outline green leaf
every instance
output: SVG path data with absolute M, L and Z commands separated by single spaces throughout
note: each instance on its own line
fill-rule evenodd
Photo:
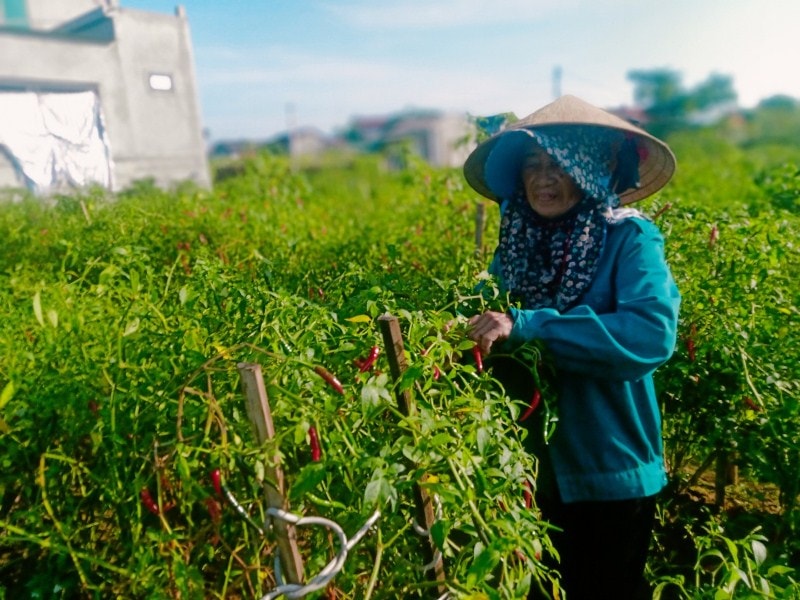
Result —
M 370 379 L 362 388 L 361 393 L 361 398 L 363 403 L 372 406 L 380 405 L 381 400 L 392 402 L 392 397 L 386 386 L 387 376 L 382 373 L 379 377 Z
M 139 291 L 140 287 L 140 278 L 138 270 L 132 268 L 129 275 L 130 279 L 130 284 L 132 292 L 135 293 Z
M 760 566 L 767 558 L 767 550 L 765 545 L 761 541 L 757 540 L 753 540 L 751 543 L 753 554 L 756 564 Z
M 766 597 L 770 597 L 770 585 L 767 579 L 763 577 L 759 577 L 758 584 L 758 588 L 761 593 Z
M 139 330 L 140 321 L 138 316 L 127 323 L 126 327 L 123 333 L 123 337 L 126 337 L 134 333 Z
M 748 588 L 752 588 L 751 582 L 749 578 L 747 573 L 742 569 L 737 567 L 735 570 L 738 580 L 742 581 Z
M 33 298 L 33 309 L 35 317 L 41 326 L 44 326 L 44 320 L 41 302 L 40 292 L 37 291 Z
M 117 273 L 118 269 L 113 265 L 109 265 L 102 270 L 98 277 L 98 282 L 100 286 L 105 286 L 109 285 L 111 281 Z
M 301 468 L 299 472 L 294 475 L 294 479 L 290 491 L 291 498 L 300 499 L 305 494 L 313 491 L 325 478 L 327 474 L 327 466 L 322 462 L 313 462 L 307 464 Z
M 440 519 L 433 523 L 430 530 L 431 537 L 436 547 L 440 550 L 444 549 L 446 540 L 450 526 L 447 521 Z
M 481 456 L 485 454 L 487 446 L 491 443 L 492 437 L 491 430 L 485 427 L 480 427 L 477 431 L 476 438 L 478 450 Z
M 397 491 L 386 478 L 383 470 L 379 468 L 373 472 L 372 480 L 367 484 L 364 495 L 364 502 L 366 506 L 381 506 L 388 502 L 394 505 L 398 496 Z
M 380 505 L 379 500 L 381 493 L 382 480 L 374 479 L 368 483 L 365 489 L 364 496 L 364 502 L 366 506 L 376 506 Z
M 353 317 L 347 318 L 345 320 L 352 323 L 369 323 L 373 320 L 369 315 L 361 314 L 362 315 L 357 315 Z
M 501 558 L 499 553 L 492 547 L 479 548 L 479 544 L 476 544 L 476 554 L 472 564 L 469 569 L 468 574 L 468 580 L 479 581 L 486 581 L 491 575 L 492 570 L 499 564 Z
M 453 436 L 450 433 L 444 432 L 434 435 L 428 442 L 431 447 L 436 447 L 445 445 L 449 443 L 453 440 Z
M 413 365 L 402 373 L 398 386 L 398 391 L 404 391 L 412 388 L 417 380 L 424 377 L 424 367 L 421 365 Z
M 175 453 L 176 455 L 178 471 L 181 479 L 185 484 L 186 486 L 193 481 L 192 473 L 188 462 L 185 457 L 183 452 L 179 451 Z
M 476 464 L 474 467 L 474 486 L 476 494 L 480 497 L 485 495 L 486 491 L 488 487 L 488 483 L 482 469 Z
M 11 400 L 15 392 L 15 387 L 13 381 L 9 381 L 4 387 L 0 396 L 0 411 Z
M 777 575 L 781 576 L 789 574 L 795 571 L 791 567 L 780 565 L 776 565 L 769 568 L 767 572 L 768 577 L 769 576 Z

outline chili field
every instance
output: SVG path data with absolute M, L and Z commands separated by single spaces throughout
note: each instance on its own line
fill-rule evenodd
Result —
M 0 206 L 0 307 L 0 461 L 0 598 L 262 598 L 281 585 L 275 570 L 276 531 L 261 531 L 269 514 L 264 491 L 279 464 L 291 513 L 334 521 L 351 540 L 373 515 L 377 519 L 351 547 L 338 573 L 308 597 L 349 599 L 384 598 L 524 598 L 530 586 L 557 589 L 557 575 L 545 566 L 551 551 L 547 524 L 539 520 L 529 492 L 535 484 L 536 464 L 526 448 L 526 402 L 513 399 L 472 357 L 464 320 L 483 306 L 503 307 L 503 297 L 475 294 L 497 237 L 497 210 L 468 189 L 459 170 L 434 169 L 407 155 L 401 168 L 388 169 L 382 156 L 366 156 L 296 169 L 283 157 L 257 155 L 218 173 L 213 191 L 184 186 L 165 192 L 145 182 L 113 197 L 98 190 L 44 200 L 24 197 Z M 679 341 L 674 357 L 656 373 L 671 484 L 662 495 L 648 576 L 660 598 L 800 598 L 800 329 L 799 324 L 800 154 L 746 149 L 694 131 L 671 139 L 680 167 L 671 185 L 638 206 L 663 229 L 669 261 L 683 296 Z M 308 580 L 341 554 L 342 538 L 319 526 L 297 525 L 295 542 Z M 239 368 L 258 364 L 274 425 L 274 436 L 259 444 L 246 405 Z M 557 401 L 548 394 L 546 356 L 533 344 L 523 349 L 541 386 L 541 410 L 557 428 Z M 390 314 L 400 326 L 404 369 L 395 373 L 380 325 Z M 433 525 L 423 531 L 415 516 L 415 496 L 422 492 L 433 500 Z M 427 549 L 441 559 L 438 581 L 424 563 Z

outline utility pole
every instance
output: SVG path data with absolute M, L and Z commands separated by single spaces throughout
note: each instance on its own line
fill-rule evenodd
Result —
M 562 71 L 561 67 L 557 65 L 553 69 L 552 76 L 553 94 L 555 100 L 561 97 L 561 87 Z
M 295 146 L 295 132 L 297 119 L 296 116 L 296 108 L 294 103 L 290 102 L 285 105 L 285 112 L 287 132 L 288 153 L 290 164 L 290 169 L 294 172 L 296 169 L 296 153 L 298 150 Z

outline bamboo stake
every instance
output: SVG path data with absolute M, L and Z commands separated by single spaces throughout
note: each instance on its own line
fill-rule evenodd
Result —
M 402 335 L 397 317 L 386 314 L 378 318 L 382 334 L 391 375 L 395 382 L 399 381 L 407 367 Z M 426 572 L 429 579 L 438 583 L 434 591 L 439 596 L 446 592 L 444 566 L 441 553 L 437 553 L 433 539 L 429 537 L 423 548 L 424 560 L 426 565 L 433 565 Z M 436 519 L 432 500 L 427 490 L 417 483 L 414 487 L 414 495 L 417 523 L 429 533 Z M 415 410 L 410 390 L 397 390 L 396 397 L 400 410 L 404 416 L 414 415 Z
M 262 445 L 275 438 L 275 431 L 260 365 L 252 363 L 239 363 L 237 367 L 241 377 L 242 389 L 247 401 L 247 414 L 254 427 L 258 442 Z M 295 527 L 280 519 L 271 519 L 271 528 L 275 532 L 282 573 L 287 583 L 300 584 L 304 581 L 303 562 L 298 550 Z M 265 475 L 264 490 L 267 507 L 288 510 L 288 504 L 285 498 L 285 490 L 284 475 L 279 463 L 279 456 L 269 456 L 265 466 Z
M 484 244 L 483 237 L 485 226 L 485 218 L 486 208 L 485 203 L 481 202 L 477 204 L 475 219 L 475 244 L 476 248 L 475 252 L 478 257 L 482 256 Z

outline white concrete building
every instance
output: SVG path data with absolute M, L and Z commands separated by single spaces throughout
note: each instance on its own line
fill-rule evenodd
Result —
M 460 167 L 474 148 L 475 128 L 467 114 L 447 113 L 435 110 L 411 110 L 388 116 L 356 117 L 351 122 L 345 137 L 348 141 L 363 150 L 372 151 L 399 143 L 408 145 L 410 149 L 434 167 Z
M 388 142 L 404 140 L 411 143 L 412 149 L 430 164 L 439 167 L 461 167 L 476 144 L 470 142 L 473 138 L 474 129 L 467 116 L 462 114 L 434 112 L 430 114 L 409 114 L 396 120 L 386 137 Z
M 0 0 L 0 187 L 26 187 L 40 194 L 96 183 L 115 191 L 124 189 L 136 180 L 151 178 L 162 187 L 188 179 L 204 186 L 211 185 L 195 80 L 192 47 L 187 16 L 180 6 L 172 16 L 122 8 L 116 0 Z

